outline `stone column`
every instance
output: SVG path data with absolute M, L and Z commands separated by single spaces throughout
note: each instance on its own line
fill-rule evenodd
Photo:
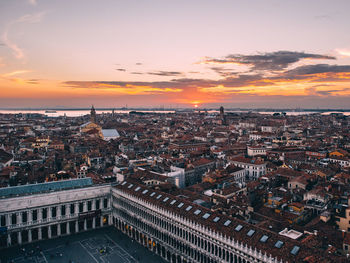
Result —
M 11 246 L 11 234 L 8 234 L 7 239 L 7 246 Z
M 87 201 L 84 201 L 83 206 L 83 212 L 86 212 L 88 210 L 87 207 Z
M 100 220 L 100 225 L 102 228 L 103 224 L 103 215 L 101 215 Z
M 92 226 L 93 229 L 97 228 L 96 227 L 96 219 L 97 218 L 93 217 Z
M 96 199 L 95 199 L 93 200 L 92 201 L 92 210 L 96 210 Z
M 32 230 L 29 229 L 28 232 L 28 242 L 32 242 Z
M 11 220 L 10 214 L 7 214 L 6 217 L 6 224 L 4 225 L 8 226 L 12 225 L 11 224 L 10 218 Z
M 17 225 L 21 223 L 22 223 L 22 219 L 21 212 L 17 212 L 19 213 L 16 213 L 16 223 Z
M 48 237 L 50 240 L 51 236 L 51 227 L 49 224 L 48 229 Z
M 42 240 L 42 229 L 40 226 L 38 229 L 38 240 Z
M 31 224 L 33 223 L 33 219 L 31 218 L 33 218 L 32 214 L 32 210 L 28 210 L 27 213 L 27 221 L 30 225 Z
M 79 231 L 78 221 L 75 221 L 75 228 L 77 234 Z
M 39 208 L 38 211 L 37 217 L 38 221 L 42 220 L 43 219 L 42 216 L 43 215 L 42 208 Z
M 57 236 L 60 236 L 61 234 L 61 225 L 59 222 L 57 225 Z
M 70 234 L 70 224 L 68 221 L 66 225 L 66 230 L 67 234 Z
M 87 230 L 87 219 L 84 219 L 84 230 Z
M 61 218 L 61 205 L 58 205 L 56 211 L 57 216 L 56 214 L 57 219 L 58 218 Z
M 18 237 L 18 244 L 22 244 L 22 235 L 20 230 L 18 233 L 17 231 Z

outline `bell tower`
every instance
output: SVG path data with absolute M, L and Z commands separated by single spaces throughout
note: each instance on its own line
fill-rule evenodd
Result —
M 94 107 L 92 104 L 90 115 L 90 120 L 92 123 L 96 123 L 96 112 Z

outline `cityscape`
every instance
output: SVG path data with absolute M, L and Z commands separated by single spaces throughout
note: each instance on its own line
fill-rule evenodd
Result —
M 70 1 L 14 0 L 0 3 L 0 262 L 17 263 L 166 263 L 309 263 L 350 262 L 350 37 L 348 33 L 350 1 L 251 0 L 183 1 L 100 1 L 84 0 Z

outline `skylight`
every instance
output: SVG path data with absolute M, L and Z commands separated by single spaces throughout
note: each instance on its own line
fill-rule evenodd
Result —
M 300 247 L 298 246 L 294 246 L 292 250 L 291 251 L 292 256 L 293 255 L 297 255 L 300 249 Z
M 173 200 L 169 203 L 172 205 L 174 205 L 176 201 L 177 200 Z
M 195 215 L 199 215 L 201 212 L 201 210 L 197 209 L 194 213 Z
M 162 196 L 160 193 L 156 198 L 156 199 L 160 199 Z
M 212 220 L 215 222 L 218 222 L 220 219 L 220 217 L 216 217 Z
M 178 208 L 181 208 L 184 204 L 185 203 L 180 203 L 178 206 Z
M 265 243 L 268 239 L 269 237 L 267 235 L 263 235 L 260 240 L 260 242 L 261 242 Z
M 133 184 L 130 184 L 128 187 L 129 189 L 133 187 Z
M 275 247 L 277 248 L 281 248 L 283 246 L 284 242 L 279 240 L 275 243 Z
M 224 226 L 227 226 L 231 224 L 231 220 L 227 220 L 224 224 Z
M 186 209 L 186 211 L 190 211 L 192 208 L 192 206 L 188 206 Z
M 235 231 L 239 232 L 243 227 L 242 225 L 237 225 L 235 229 Z
M 205 213 L 203 216 L 204 219 L 206 219 L 211 215 L 209 213 Z
M 135 188 L 135 190 L 136 192 L 140 190 L 141 188 L 142 187 L 139 187 Z
M 148 189 L 145 189 L 142 193 L 142 194 L 146 194 L 148 191 Z
M 169 200 L 169 197 L 167 197 L 162 201 L 165 202 Z
M 149 195 L 152 197 L 157 193 L 153 192 Z
M 252 236 L 253 236 L 255 232 L 256 231 L 252 229 L 248 231 L 247 236 L 251 237 Z

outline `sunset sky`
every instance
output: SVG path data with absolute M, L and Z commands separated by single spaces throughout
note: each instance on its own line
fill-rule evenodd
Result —
M 122 1 L 56 0 L 1 0 L 0 5 L 0 108 L 47 107 L 89 107 L 92 103 L 97 107 L 185 107 L 215 107 L 219 106 L 250 108 L 262 107 L 269 108 L 350 108 L 350 0 L 226 0 L 197 0 L 126 0 Z

